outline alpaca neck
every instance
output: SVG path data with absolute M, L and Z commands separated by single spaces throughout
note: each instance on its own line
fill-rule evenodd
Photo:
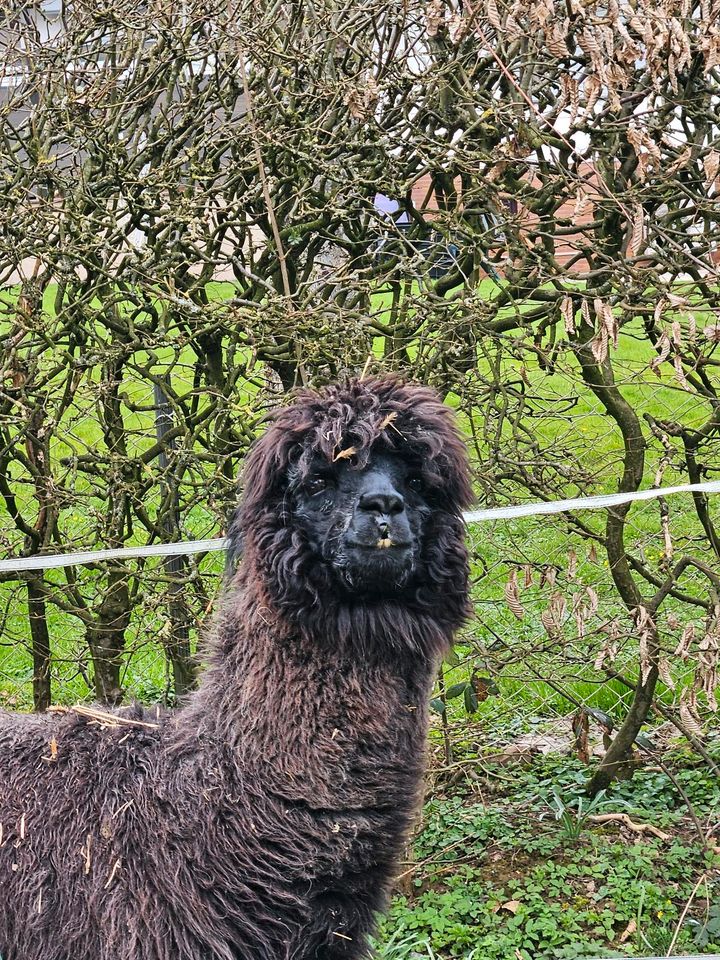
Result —
M 273 793 L 317 807 L 340 808 L 376 807 L 404 802 L 413 804 L 423 765 L 428 696 L 434 673 L 434 658 L 398 650 L 392 618 L 384 618 L 364 656 L 352 656 L 345 643 L 328 631 L 321 636 L 302 634 L 272 612 L 260 598 L 242 592 L 227 599 L 228 614 L 219 626 L 210 666 L 196 697 L 186 710 L 183 725 L 187 731 L 203 730 L 217 743 L 229 745 L 240 776 L 259 778 Z M 418 624 L 418 631 L 428 631 L 428 625 Z M 380 658 L 378 649 L 392 651 Z

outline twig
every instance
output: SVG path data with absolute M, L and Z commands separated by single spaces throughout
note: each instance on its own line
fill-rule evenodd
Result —
M 51 705 L 46 712 L 61 713 L 75 713 L 91 721 L 106 727 L 117 727 L 128 726 L 152 729 L 157 729 L 160 724 L 146 722 L 134 719 L 128 718 L 95 708 L 81 705 L 75 705 L 70 707 L 62 705 Z
M 373 353 L 369 354 L 364 366 L 364 367 L 359 379 L 362 382 L 365 378 L 368 372 L 371 362 L 373 358 Z
M 699 878 L 688 899 L 678 920 L 666 957 L 671 957 L 681 929 L 688 911 L 702 882 L 707 880 L 707 874 L 703 873 Z
M 670 835 L 651 824 L 643 823 L 637 823 L 631 820 L 627 814 L 623 813 L 608 813 L 604 814 L 591 815 L 587 818 L 592 822 L 602 824 L 612 822 L 618 822 L 636 832 L 644 834 L 649 833 L 665 841 L 670 840 Z
M 283 286 L 284 295 L 290 302 L 292 293 L 284 248 L 268 184 L 267 175 L 262 155 L 254 113 L 252 96 L 248 80 L 245 60 L 242 45 L 238 42 L 237 47 L 239 63 L 248 118 L 252 134 L 252 141 L 264 198 L 276 248 Z M 308 377 L 301 359 L 299 343 L 295 343 L 295 351 L 299 372 L 304 385 L 308 384 Z
M 708 840 L 703 830 L 698 818 L 694 807 L 688 795 L 677 778 L 668 766 L 659 755 L 658 751 L 653 749 L 649 749 L 639 744 L 637 744 L 641 752 L 645 753 L 652 758 L 659 768 L 671 781 L 683 800 L 688 811 L 689 815 L 692 820 L 701 843 L 705 849 L 708 845 Z

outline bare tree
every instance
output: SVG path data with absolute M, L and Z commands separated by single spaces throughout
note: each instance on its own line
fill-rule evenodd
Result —
M 3 327 L 0 476 L 3 545 L 12 554 L 167 540 L 221 530 L 244 451 L 277 392 L 363 368 L 367 359 L 433 383 L 462 408 L 477 455 L 479 489 L 487 500 L 546 499 L 713 477 L 719 468 L 717 213 L 720 8 L 716 0 L 408 2 L 173 4 L 114 0 L 101 8 L 80 2 L 15 5 L 0 27 L 3 52 L 0 232 Z M 534 618 L 534 638 L 488 642 L 482 628 L 469 643 L 473 657 L 494 655 L 498 671 L 556 656 L 562 641 L 568 678 L 595 663 L 599 680 L 620 675 L 634 688 L 606 757 L 590 783 L 596 792 L 625 764 L 654 703 L 657 681 L 678 682 L 673 717 L 692 737 L 702 730 L 703 710 L 713 707 L 718 641 L 718 527 L 711 503 L 698 493 L 689 512 L 665 502 L 637 527 L 635 507 L 613 508 L 603 522 L 579 511 L 545 523 L 545 541 L 497 536 L 478 589 L 482 597 L 508 596 Z M 46 625 L 48 604 L 81 626 L 100 699 L 119 698 L 135 610 L 157 615 L 178 691 L 192 679 L 191 637 L 211 598 L 197 563 L 153 566 L 139 562 L 32 578 L 27 584 L 38 708 L 47 705 L 53 638 Z M 481 605 L 480 627 L 499 629 Z

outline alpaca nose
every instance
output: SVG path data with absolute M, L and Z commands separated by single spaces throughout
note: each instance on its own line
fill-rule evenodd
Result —
M 361 510 L 383 516 L 388 516 L 404 512 L 404 499 L 396 491 L 377 491 L 362 494 L 359 500 L 359 506 Z

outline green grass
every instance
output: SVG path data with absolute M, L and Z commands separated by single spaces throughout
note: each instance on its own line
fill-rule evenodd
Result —
M 547 757 L 527 768 L 485 767 L 486 783 L 443 793 L 442 786 L 425 806 L 422 828 L 416 837 L 412 859 L 378 937 L 379 960 L 418 960 L 422 958 L 462 958 L 466 960 L 541 960 L 664 954 L 675 937 L 675 952 L 713 953 L 720 949 L 718 925 L 710 923 L 720 905 L 719 857 L 704 850 L 670 778 L 661 773 L 640 770 L 631 781 L 622 783 L 603 800 L 601 813 L 629 812 L 634 822 L 661 825 L 668 838 L 637 838 L 613 824 L 602 827 L 581 819 L 579 830 L 568 831 L 566 822 L 554 819 L 546 797 L 549 784 L 561 794 L 570 819 L 577 818 L 586 770 L 568 757 Z M 679 779 L 692 791 L 697 815 L 718 823 L 720 787 L 712 776 L 684 768 L 682 755 L 673 761 Z

